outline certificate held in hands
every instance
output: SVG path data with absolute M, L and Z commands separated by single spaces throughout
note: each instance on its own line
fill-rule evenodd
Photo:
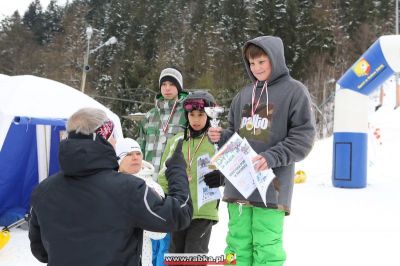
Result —
M 255 172 L 251 158 L 257 155 L 257 154 L 250 146 L 246 139 L 242 139 L 236 132 L 220 149 L 212 158 L 211 161 L 224 175 L 246 199 L 253 193 L 255 189 L 258 189 L 264 203 L 266 206 L 266 192 L 269 185 L 275 176 L 271 169 L 263 170 L 265 171 Z

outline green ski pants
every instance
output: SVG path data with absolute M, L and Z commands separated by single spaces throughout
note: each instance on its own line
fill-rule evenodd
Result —
M 246 206 L 233 203 L 228 203 L 228 210 L 229 214 L 228 233 L 226 240 L 228 246 L 225 250 L 225 254 L 236 253 L 237 266 L 282 266 L 286 259 L 286 254 L 283 248 L 282 241 L 283 224 L 285 213 L 280 210 Z

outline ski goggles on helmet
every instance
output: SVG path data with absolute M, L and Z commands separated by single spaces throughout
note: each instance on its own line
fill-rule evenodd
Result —
M 194 110 L 204 111 L 204 107 L 206 107 L 206 102 L 202 99 L 189 99 L 185 101 L 183 107 L 185 111 L 190 112 Z

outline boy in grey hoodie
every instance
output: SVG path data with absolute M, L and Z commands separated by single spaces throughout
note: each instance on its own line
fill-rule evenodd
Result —
M 315 132 L 315 123 L 309 94 L 307 88 L 300 82 L 291 77 L 285 62 L 283 44 L 281 38 L 269 36 L 260 36 L 245 43 L 243 50 L 243 57 L 246 69 L 253 83 L 245 87 L 236 95 L 231 104 L 228 118 L 230 126 L 224 130 L 220 128 L 209 128 L 208 135 L 211 141 L 216 142 L 221 146 L 236 132 L 247 139 L 252 147 L 259 154 L 252 158 L 256 172 L 271 168 L 276 176 L 269 186 L 266 194 L 267 204 L 264 204 L 257 189 L 248 198 L 244 198 L 234 186 L 226 179 L 223 201 L 228 202 L 229 219 L 226 254 L 236 254 L 237 265 L 282 265 L 287 258 L 282 243 L 283 224 L 284 216 L 290 214 L 290 207 L 294 182 L 294 176 L 295 162 L 302 160 L 310 151 L 314 142 Z

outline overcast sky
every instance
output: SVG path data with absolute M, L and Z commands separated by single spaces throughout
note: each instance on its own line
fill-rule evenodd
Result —
M 19 11 L 20 15 L 23 15 L 28 8 L 28 6 L 35 0 L 0 0 L 0 20 L 7 16 L 9 16 L 13 14 L 15 10 Z M 45 10 L 50 2 L 50 0 L 40 0 L 43 10 Z M 64 3 L 68 0 L 56 0 L 57 4 L 61 5 L 66 4 Z

